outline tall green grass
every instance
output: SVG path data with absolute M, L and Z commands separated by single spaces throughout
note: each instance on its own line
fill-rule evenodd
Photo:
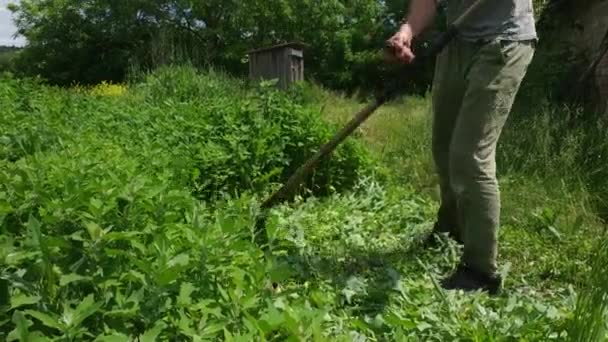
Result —
M 593 260 L 592 263 L 593 267 L 589 275 L 585 280 L 585 285 L 577 300 L 576 307 L 571 321 L 569 325 L 569 336 L 572 341 L 604 341 L 608 339 L 608 274 L 605 269 L 608 265 L 608 242 L 602 240 L 598 243 L 598 247 L 594 254 L 590 256 Z
M 605 158 L 608 154 L 608 121 L 592 113 L 585 113 L 580 109 L 539 100 L 533 103 L 517 102 L 502 134 L 497 151 L 498 176 L 509 183 L 512 179 L 527 183 L 540 183 L 527 191 L 533 196 L 538 187 L 561 194 L 565 202 L 572 199 L 561 190 L 577 195 L 577 200 L 582 200 L 589 210 L 600 218 L 608 217 L 608 169 L 605 165 Z M 430 95 L 422 97 L 408 96 L 381 107 L 360 129 L 371 148 L 391 166 L 400 181 L 415 183 L 419 188 L 428 189 L 436 183 L 430 151 L 431 135 L 431 110 Z M 335 122 L 344 123 L 364 105 L 352 97 L 324 92 L 317 86 L 307 90 L 311 98 L 315 98 L 325 115 Z

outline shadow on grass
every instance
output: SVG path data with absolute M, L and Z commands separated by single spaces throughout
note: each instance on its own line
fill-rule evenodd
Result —
M 336 304 L 355 316 L 372 318 L 384 312 L 390 301 L 390 296 L 399 293 L 399 284 L 403 278 L 403 264 L 407 263 L 407 272 L 411 274 L 420 274 L 425 272 L 424 268 L 416 262 L 416 258 L 426 260 L 430 253 L 436 252 L 437 248 L 427 249 L 424 245 L 424 240 L 428 235 L 424 234 L 414 240 L 403 241 L 399 248 L 384 251 L 353 248 L 345 254 L 330 254 L 324 255 L 301 250 L 294 246 L 280 248 L 283 255 L 280 260 L 289 264 L 295 274 L 292 280 L 303 283 L 307 281 L 315 280 L 329 283 L 340 296 Z

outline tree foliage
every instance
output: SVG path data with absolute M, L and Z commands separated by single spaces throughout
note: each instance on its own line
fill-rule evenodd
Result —
M 103 80 L 123 81 L 130 68 L 147 69 L 186 60 L 200 66 L 215 66 L 242 77 L 248 71 L 247 50 L 290 41 L 298 41 L 307 44 L 305 52 L 306 75 L 327 87 L 349 91 L 373 90 L 388 77 L 404 78 L 394 71 L 385 71 L 379 52 L 384 42 L 397 28 L 398 23 L 407 11 L 409 0 L 208 0 L 204 1 L 182 0 L 23 0 L 11 7 L 15 15 L 19 33 L 27 39 L 28 45 L 17 61 L 17 69 L 28 75 L 39 75 L 56 84 L 85 83 L 96 83 Z M 408 71 L 408 90 L 419 85 L 424 91 L 431 81 L 433 64 L 429 62 L 425 67 Z M 538 19 L 546 9 L 561 1 L 533 0 Z M 428 38 L 422 37 L 418 42 L 423 42 Z M 444 23 L 440 15 L 438 24 Z
M 299 41 L 307 44 L 306 59 L 308 74 L 331 87 L 353 89 L 364 83 L 370 67 L 378 66 L 378 52 L 387 36 L 396 28 L 395 24 L 406 9 L 407 0 L 382 1 L 372 0 L 214 0 L 201 1 L 181 0 L 139 0 L 129 1 L 107 0 L 24 0 L 11 6 L 19 33 L 26 37 L 29 43 L 20 60 L 20 69 L 27 73 L 40 75 L 54 83 L 65 84 L 73 82 L 92 83 L 102 80 L 121 80 L 132 65 L 147 68 L 186 58 L 200 65 L 215 65 L 237 74 L 247 72 L 246 52 L 251 49 L 289 41 Z

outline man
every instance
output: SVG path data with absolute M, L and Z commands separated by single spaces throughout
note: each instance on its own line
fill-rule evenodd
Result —
M 498 294 L 502 286 L 502 279 L 497 270 L 497 259 L 500 200 L 496 171 L 495 154 L 496 145 L 521 83 L 534 54 L 537 35 L 535 25 L 532 0 L 486 0 L 460 28 L 458 37 L 437 57 L 433 93 L 433 131 L 432 148 L 441 190 L 441 204 L 432 237 L 445 232 L 465 246 L 461 262 L 455 272 L 442 281 L 444 289 L 461 289 L 467 291 L 483 290 L 493 294 Z M 398 31 L 389 41 L 393 49 L 395 58 L 404 63 L 410 63 L 415 57 L 411 49 L 411 41 L 430 24 L 437 10 L 437 0 L 412 0 L 408 16 Z M 475 0 L 447 0 L 447 20 L 452 22 L 473 4 Z

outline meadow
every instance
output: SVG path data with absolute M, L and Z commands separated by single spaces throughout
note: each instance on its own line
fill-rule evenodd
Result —
M 0 307 L 0 339 L 10 341 L 545 341 L 602 341 L 608 338 L 606 206 L 607 174 L 602 161 L 608 150 L 605 129 L 598 123 L 573 125 L 579 111 L 547 104 L 518 104 L 499 146 L 499 167 L 503 206 L 499 261 L 506 278 L 504 295 L 492 298 L 482 293 L 445 292 L 437 286 L 438 279 L 454 268 L 461 248 L 447 239 L 438 249 L 423 249 L 420 244 L 432 227 L 438 198 L 430 151 L 429 96 L 403 98 L 384 106 L 324 163 L 294 200 L 272 209 L 266 228 L 271 238 L 267 254 L 253 241 L 254 223 L 262 201 L 364 104 L 359 101 L 307 83 L 285 94 L 267 85 L 253 85 L 213 72 L 183 66 L 162 68 L 123 85 L 104 84 L 94 87 L 57 88 L 7 76 L 0 80 L 0 225 Z

